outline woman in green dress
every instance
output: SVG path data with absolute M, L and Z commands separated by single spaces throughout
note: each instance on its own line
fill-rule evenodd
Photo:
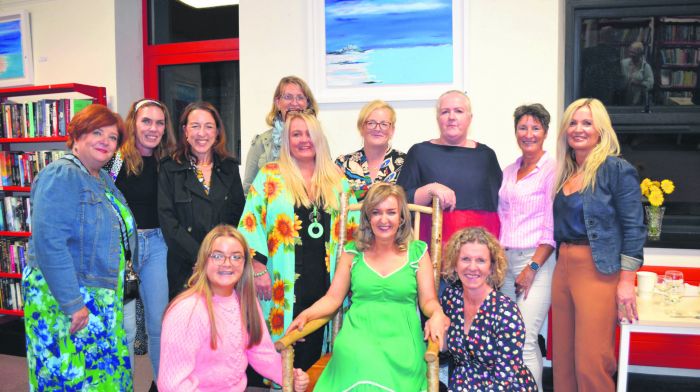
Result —
M 23 276 L 25 326 L 30 390 L 76 391 L 80 390 L 133 391 L 132 371 L 123 323 L 123 287 L 126 262 L 136 253 L 136 229 L 132 215 L 123 196 L 102 167 L 109 161 L 124 139 L 124 127 L 120 116 L 101 105 L 91 105 L 76 115 L 68 127 L 70 153 L 43 169 L 36 178 L 31 189 L 33 234 L 29 241 L 28 261 Z
M 371 187 L 362 205 L 359 228 L 355 241 L 347 244 L 339 260 L 331 286 L 327 294 L 299 315 L 288 327 L 301 329 L 309 321 L 330 315 L 337 310 L 350 290 L 352 291 L 352 304 L 345 316 L 343 325 L 335 341 L 333 355 L 316 385 L 316 390 L 330 391 L 347 390 L 421 391 L 427 389 L 426 366 L 423 357 L 426 347 L 424 340 L 433 339 L 442 346 L 444 335 L 450 323 L 438 303 L 433 281 L 433 270 L 424 241 L 413 240 L 409 213 L 402 188 L 388 183 L 377 183 Z M 428 320 L 422 333 L 420 319 L 416 311 L 417 303 Z

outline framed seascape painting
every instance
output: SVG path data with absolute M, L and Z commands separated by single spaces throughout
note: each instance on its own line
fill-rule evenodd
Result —
M 363 102 L 378 98 L 386 100 L 434 100 L 441 93 L 449 89 L 464 89 L 466 42 L 464 22 L 467 18 L 465 1 L 459 0 L 321 0 L 311 2 L 310 44 L 311 49 L 310 80 L 313 90 L 320 102 Z
M 4 87 L 28 85 L 32 84 L 33 80 L 33 67 L 31 41 L 29 19 L 29 15 L 27 11 L 16 11 L 18 12 L 4 13 L 0 13 L 0 87 Z

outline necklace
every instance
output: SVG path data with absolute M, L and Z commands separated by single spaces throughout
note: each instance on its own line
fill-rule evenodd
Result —
M 313 207 L 313 211 L 309 215 L 309 219 L 312 223 L 308 226 L 307 231 L 310 237 L 316 239 L 320 238 L 324 234 L 324 230 L 323 226 L 319 222 L 319 214 L 317 206 L 314 203 Z

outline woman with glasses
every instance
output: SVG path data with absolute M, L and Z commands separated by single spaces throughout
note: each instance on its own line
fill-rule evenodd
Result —
M 308 85 L 301 78 L 294 76 L 286 76 L 281 79 L 276 87 L 272 102 L 272 107 L 266 118 L 266 122 L 271 128 L 263 133 L 255 136 L 248 152 L 243 180 L 243 190 L 247 193 L 259 170 L 268 163 L 279 160 L 281 139 L 285 121 L 289 112 L 297 112 L 309 110 L 318 113 L 318 106 Z
M 214 106 L 207 102 L 198 102 L 187 105 L 180 119 L 180 128 L 181 136 L 173 153 L 161 163 L 158 188 L 158 208 L 160 223 L 168 248 L 168 284 L 171 299 L 185 289 L 195 263 L 199 247 L 206 234 L 217 225 L 223 223 L 237 225 L 243 209 L 244 197 L 237 162 L 229 155 L 226 145 L 226 134 L 220 115 Z
M 395 184 L 405 159 L 406 154 L 391 148 L 390 143 L 394 133 L 396 121 L 396 115 L 394 109 L 386 102 L 379 100 L 374 100 L 363 107 L 358 118 L 357 127 L 363 140 L 363 148 L 353 153 L 338 157 L 335 162 L 342 169 L 352 188 L 358 201 L 362 201 L 371 185 L 377 182 L 385 182 Z

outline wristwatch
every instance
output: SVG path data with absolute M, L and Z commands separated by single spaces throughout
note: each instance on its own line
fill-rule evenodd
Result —
M 531 259 L 529 264 L 528 265 L 533 271 L 537 272 L 540 268 L 541 267 L 538 263 Z

